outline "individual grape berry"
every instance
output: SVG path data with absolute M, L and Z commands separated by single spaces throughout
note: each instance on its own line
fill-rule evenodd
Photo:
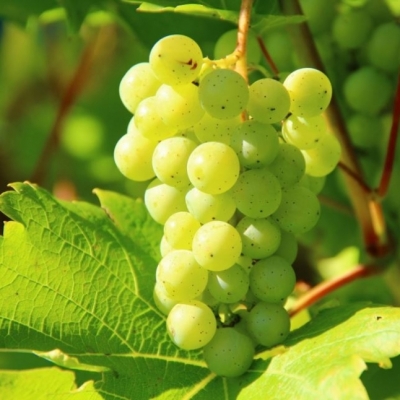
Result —
M 363 149 L 373 148 L 381 142 L 384 131 L 382 122 L 378 116 L 374 116 L 366 115 L 360 113 L 356 113 L 347 119 L 347 124 L 348 132 L 353 144 L 357 147 Z
M 204 359 L 209 369 L 216 374 L 220 376 L 231 377 L 236 377 L 241 375 L 247 371 L 253 361 L 254 353 L 254 348 L 252 340 L 246 335 L 236 329 L 231 327 L 217 329 L 217 330 L 212 340 L 204 347 L 203 352 Z
M 318 144 L 315 148 L 307 150 L 301 150 L 304 157 L 306 166 L 306 173 L 311 176 L 318 177 L 325 176 L 332 172 L 340 160 L 341 154 L 341 148 L 339 143 L 335 136 L 331 134 L 325 134 L 320 140 Z
M 192 188 L 186 195 L 186 204 L 189 211 L 200 223 L 204 224 L 214 220 L 227 221 L 231 219 L 236 210 L 236 204 L 231 194 L 227 192 L 215 195 L 208 194 L 201 191 L 196 188 Z
M 318 195 L 322 190 L 324 186 L 326 180 L 326 176 L 318 177 L 313 176 L 305 174 L 304 174 L 302 178 L 299 183 L 301 185 L 305 187 L 310 190 L 310 191 L 316 195 Z
M 147 181 L 155 176 L 151 161 L 152 154 L 157 144 L 157 142 L 144 137 L 140 133 L 136 128 L 130 129 L 130 133 L 126 134 L 120 138 L 115 147 L 114 152 L 114 160 L 117 167 L 123 175 L 129 179 L 136 181 Z
M 183 85 L 188 84 L 197 78 L 201 69 L 203 56 L 200 48 L 194 40 L 184 35 L 170 35 L 161 39 L 155 44 L 151 50 L 149 58 L 149 62 L 154 73 L 160 81 L 168 85 Z
M 200 145 L 192 152 L 188 160 L 187 166 L 187 170 L 190 181 L 197 189 L 209 194 L 220 194 L 229 190 L 235 183 L 239 175 L 240 165 L 237 155 L 231 147 L 219 142 L 208 142 Z
M 400 29 L 399 25 L 392 21 L 376 27 L 367 46 L 368 59 L 373 66 L 386 72 L 396 72 L 400 66 Z
M 270 303 L 277 303 L 282 304 L 285 300 L 292 292 L 295 286 L 296 280 L 296 275 L 291 265 L 283 258 L 275 255 L 256 262 L 250 272 L 249 279 L 250 289 L 256 297 L 262 301 Z
M 163 235 L 160 242 L 160 253 L 161 257 L 163 257 L 174 249 L 169 243 L 166 239 L 164 235 Z
M 188 250 L 173 250 L 163 257 L 157 267 L 156 274 L 156 279 L 157 283 L 161 284 L 169 298 L 178 301 L 186 301 L 194 299 L 202 293 L 207 284 L 208 276 L 208 272 L 196 262 L 192 252 Z
M 129 69 L 121 80 L 119 88 L 119 94 L 122 102 L 127 109 L 134 115 L 138 104 L 147 97 L 154 96 L 156 92 L 161 85 L 161 83 L 154 74 L 149 63 L 139 63 Z
M 224 120 L 213 117 L 206 113 L 203 117 L 194 127 L 194 132 L 196 136 L 201 143 L 210 142 L 220 142 L 229 145 L 230 143 L 233 132 L 238 125 L 239 127 L 241 122 L 240 117 L 236 117 L 229 119 Z
M 275 253 L 272 255 L 278 256 L 285 259 L 291 266 L 296 259 L 298 251 L 298 243 L 295 236 L 291 233 L 283 230 L 281 230 L 281 238 L 279 246 Z
M 168 243 L 175 249 L 184 249 L 191 250 L 193 238 L 196 232 L 201 226 L 200 222 L 195 219 L 191 213 L 183 211 L 173 214 L 169 217 L 165 223 L 164 228 L 164 236 Z
M 282 229 L 295 234 L 302 234 L 312 229 L 318 221 L 320 216 L 320 204 L 316 195 L 306 188 L 300 185 L 295 185 L 293 186 L 282 190 L 282 200 L 277 210 L 272 214 L 271 218 L 278 223 Z
M 213 271 L 220 271 L 228 269 L 235 264 L 241 254 L 242 246 L 240 235 L 232 225 L 222 221 L 212 221 L 205 224 L 197 230 L 192 243 L 193 254 L 197 262 L 206 269 Z
M 188 190 L 173 187 L 163 183 L 156 177 L 148 186 L 145 192 L 144 200 L 147 209 L 152 218 L 157 222 L 163 225 L 171 215 L 177 212 L 183 211 L 187 211 L 185 197 Z
M 253 336 L 256 341 L 263 346 L 272 347 L 283 342 L 290 332 L 290 319 L 286 310 L 279 304 L 259 302 L 252 309 L 246 319 L 246 326 L 249 334 Z
M 392 95 L 392 85 L 389 79 L 385 75 L 374 68 L 369 66 L 365 66 L 348 75 L 344 83 L 343 89 L 346 102 L 353 110 L 370 115 L 377 115 L 389 102 Z
M 300 150 L 294 145 L 287 143 L 279 143 L 279 150 L 277 156 L 272 163 L 268 166 L 268 170 L 273 173 L 280 183 L 282 187 L 289 187 L 299 182 L 305 172 L 306 166 L 304 157 Z
M 236 127 L 231 138 L 231 146 L 235 151 L 238 156 L 241 165 L 248 168 L 261 168 L 271 163 L 275 158 L 278 153 L 279 146 L 279 142 L 277 133 L 273 126 L 268 124 L 264 124 L 253 120 L 246 121 Z
M 336 14 L 336 1 L 330 1 L 322 2 L 319 0 L 301 0 L 300 3 L 302 9 L 304 13 L 307 17 L 307 21 L 313 34 L 318 34 L 329 31 L 334 17 Z
M 171 137 L 178 131 L 174 128 L 165 124 L 162 119 L 158 112 L 158 105 L 157 98 L 154 96 L 145 99 L 141 101 L 138 105 L 136 109 L 135 114 L 132 120 L 137 128 L 141 133 L 144 136 L 152 140 L 162 140 Z
M 239 177 L 231 192 L 236 203 L 237 209 L 246 216 L 253 218 L 266 218 L 276 211 L 281 201 L 281 186 L 277 178 L 272 173 L 265 169 L 254 169 L 243 172 Z
M 201 302 L 196 300 L 192 300 L 190 301 L 176 304 L 171 310 L 167 318 L 167 331 L 172 341 L 180 348 L 186 350 L 192 350 L 201 348 L 211 341 L 216 332 L 216 319 L 212 311 L 208 306 Z
M 256 219 L 248 217 L 243 217 L 236 226 L 236 228 L 240 235 L 242 240 L 242 255 L 255 259 L 264 258 L 270 256 L 278 249 L 281 238 L 281 231 L 276 222 L 268 218 L 266 219 Z
M 159 142 L 155 148 L 152 157 L 152 163 L 153 169 L 158 179 L 167 184 L 179 188 L 186 188 L 191 184 L 187 172 L 187 162 L 191 153 L 197 146 L 197 144 L 191 140 L 183 137 L 172 137 Z
M 239 115 L 246 107 L 248 101 L 249 93 L 247 84 L 243 77 L 238 73 L 232 70 L 226 69 L 218 69 L 209 73 L 200 81 L 199 92 L 199 96 L 201 104 L 205 111 L 214 118 L 225 119 L 233 118 Z
M 260 79 L 251 84 L 249 91 L 249 99 L 247 109 L 251 116 L 257 121 L 268 124 L 277 123 L 284 119 L 289 112 L 291 100 L 288 91 L 282 83 L 276 80 L 268 78 Z
M 285 141 L 301 149 L 309 149 L 315 147 L 322 136 L 326 134 L 327 130 L 326 124 L 324 119 L 320 114 L 314 117 L 304 118 L 292 115 L 283 122 L 282 127 L 282 134 Z
M 163 314 L 167 316 L 171 310 L 178 302 L 178 301 L 171 298 L 167 293 L 165 289 L 161 283 L 156 283 L 153 290 L 153 299 L 158 310 L 162 312 Z
M 234 264 L 233 266 L 223 271 L 211 272 L 209 274 L 207 287 L 213 297 L 219 302 L 228 304 L 237 302 L 244 298 L 249 288 L 249 279 L 248 274 L 239 264 Z
M 314 117 L 323 112 L 328 106 L 330 102 L 332 94 L 332 86 L 327 76 L 320 71 L 312 68 L 301 68 L 291 73 L 285 80 L 283 84 L 288 91 L 291 99 L 291 103 L 290 110 L 292 114 L 301 117 Z
M 339 46 L 340 47 L 346 49 L 356 49 L 361 47 L 367 40 L 373 28 L 373 21 L 369 14 L 364 9 L 360 9 L 356 10 L 352 10 L 338 15 L 334 20 L 332 34 L 334 39 Z

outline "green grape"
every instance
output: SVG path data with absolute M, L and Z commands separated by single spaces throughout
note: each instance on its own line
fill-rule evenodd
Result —
M 233 266 L 225 270 L 216 272 L 210 272 L 209 275 L 207 287 L 213 297 L 219 302 L 226 303 L 228 304 L 237 302 L 244 298 L 249 288 L 249 279 L 248 274 L 239 264 L 234 264 Z
M 200 223 L 204 224 L 214 220 L 227 221 L 231 219 L 236 210 L 236 204 L 233 199 L 231 194 L 227 192 L 217 195 L 211 195 L 201 191 L 196 188 L 192 188 L 186 195 L 186 204 L 189 211 Z
M 197 147 L 196 143 L 189 139 L 182 137 L 172 137 L 162 141 L 155 147 L 152 158 L 152 163 L 153 169 L 158 179 L 168 185 L 180 188 L 188 187 L 190 183 L 187 173 L 187 162 L 192 151 Z
M 392 85 L 389 79 L 382 73 L 370 66 L 362 67 L 348 76 L 345 81 L 343 89 L 345 98 L 347 103 L 353 110 L 364 114 L 375 115 L 382 111 L 389 102 L 392 95 Z
M 176 133 L 176 129 L 170 126 L 167 126 L 163 121 L 161 117 L 158 113 L 158 105 L 157 98 L 154 96 L 145 99 L 140 102 L 137 107 L 133 119 L 135 125 L 142 135 L 152 140 L 162 140 L 168 138 L 172 136 Z
M 299 183 L 301 185 L 306 187 L 307 188 L 316 195 L 320 193 L 322 190 L 325 184 L 326 178 L 326 176 L 319 177 L 315 177 L 310 175 L 304 174 L 302 178 Z
M 254 263 L 252 258 L 247 256 L 241 255 L 238 260 L 237 263 L 237 264 L 241 266 L 241 267 L 247 274 L 251 271 L 253 264 Z
M 281 238 L 281 231 L 277 224 L 269 218 L 265 219 L 256 219 L 247 217 L 243 217 L 237 225 L 236 228 L 240 235 L 242 240 L 242 255 L 256 259 L 264 258 L 272 255 L 278 249 Z
M 192 350 L 202 348 L 212 339 L 216 332 L 216 319 L 211 309 L 203 303 L 197 300 L 192 300 L 183 303 L 179 303 L 174 306 L 168 315 L 167 320 L 167 331 L 172 341 L 180 348 L 186 350 Z
M 340 160 L 341 152 L 340 144 L 334 135 L 328 133 L 320 139 L 318 144 L 315 148 L 307 150 L 302 150 L 306 165 L 306 173 L 311 176 L 318 177 L 327 175 L 332 172 Z
M 252 363 L 255 352 L 252 340 L 246 335 L 234 328 L 228 327 L 217 329 L 217 330 L 212 340 L 204 347 L 203 352 L 204 359 L 209 369 L 216 375 L 228 377 L 237 377 L 245 373 Z
M 224 58 L 228 55 L 232 54 L 236 50 L 238 32 L 237 29 L 233 29 L 226 32 L 220 36 L 215 45 L 214 50 L 214 59 L 217 60 Z M 255 35 L 249 30 L 247 38 L 247 63 L 256 65 L 260 63 L 261 57 L 261 51 Z
M 310 27 L 311 31 L 315 34 L 329 31 L 334 17 L 336 14 L 336 1 L 332 0 L 325 1 L 317 0 L 301 0 L 300 3 L 302 9 L 304 13 L 307 17 L 307 21 Z
M 298 243 L 295 236 L 291 233 L 283 230 L 281 230 L 281 238 L 280 243 L 278 248 L 274 254 L 274 256 L 278 256 L 286 260 L 289 264 L 293 264 L 296 259 L 298 251 Z
M 229 145 L 234 130 L 241 122 L 240 118 L 239 116 L 229 119 L 223 120 L 213 117 L 206 113 L 203 117 L 194 127 L 194 132 L 199 141 L 203 143 L 212 141 L 217 142 L 221 142 L 225 144 Z
M 381 24 L 385 22 L 388 22 L 393 20 L 393 16 L 386 2 L 381 0 L 368 0 L 365 5 L 365 9 L 371 16 L 375 22 L 375 26 Z
M 189 212 L 182 211 L 174 214 L 169 217 L 165 223 L 164 228 L 164 235 L 168 243 L 175 249 L 184 249 L 191 250 L 194 235 L 201 225 Z
M 163 257 L 165 256 L 174 249 L 171 245 L 167 240 L 164 235 L 163 235 L 160 242 L 160 253 L 161 257 Z
M 290 104 L 290 97 L 288 91 L 282 83 L 276 80 L 268 78 L 256 80 L 249 88 L 249 99 L 247 109 L 251 116 L 257 121 L 269 124 L 277 123 L 284 119 L 289 112 Z
M 243 172 L 239 177 L 235 185 L 232 189 L 232 194 L 237 206 L 238 210 L 246 216 L 253 218 L 266 218 L 276 211 L 281 201 L 281 186 L 277 178 L 272 173 L 265 169 L 256 169 Z
M 318 221 L 320 216 L 320 205 L 318 199 L 315 194 L 303 186 L 299 185 L 296 185 L 282 190 L 282 200 L 277 210 L 272 214 L 271 218 L 277 222 L 282 229 L 295 234 L 302 234 L 312 229 Z
M 157 267 L 156 274 L 156 281 L 162 285 L 166 293 L 172 300 L 183 301 L 191 300 L 200 295 L 206 287 L 208 278 L 208 271 L 201 267 L 196 261 L 191 251 L 178 249 L 171 251 L 164 257 L 161 260 Z
M 294 115 L 302 117 L 313 117 L 322 113 L 328 106 L 330 102 L 332 94 L 332 86 L 327 76 L 320 71 L 312 68 L 302 68 L 293 72 L 285 79 L 284 84 L 289 93 L 291 100 L 290 110 Z
M 121 80 L 119 88 L 119 94 L 122 102 L 127 109 L 134 115 L 138 104 L 147 97 L 154 96 L 156 92 L 161 85 L 161 83 L 155 76 L 149 63 L 139 63 L 129 69 Z
M 242 166 L 249 168 L 261 168 L 271 163 L 278 153 L 279 145 L 278 135 L 273 126 L 257 122 L 257 121 L 252 120 L 250 121 L 246 121 L 236 127 L 232 136 L 230 145 L 236 153 Z
M 166 292 L 165 289 L 161 283 L 156 283 L 154 287 L 153 294 L 153 299 L 158 310 L 162 312 L 164 315 L 168 315 L 171 310 L 178 302 L 170 297 Z
M 246 107 L 249 96 L 249 90 L 245 79 L 238 73 L 232 70 L 226 69 L 218 69 L 209 73 L 201 80 L 199 88 L 199 96 L 201 104 L 205 111 L 214 118 L 223 119 L 230 119 L 239 115 Z
M 202 191 L 209 194 L 220 194 L 226 192 L 234 185 L 238 178 L 240 170 L 240 164 L 237 155 L 231 147 L 225 144 L 218 142 L 208 142 L 200 145 L 192 152 L 188 160 L 187 167 L 188 176 L 193 186 Z
M 210 307 L 214 307 L 219 305 L 219 303 L 211 294 L 207 286 L 202 293 L 201 296 L 198 297 L 197 300 L 201 301 Z
M 201 49 L 193 39 L 183 35 L 170 35 L 159 40 L 153 47 L 150 53 L 149 60 L 152 70 L 161 82 L 172 86 L 188 84 L 197 78 L 201 69 L 203 57 Z
M 386 72 L 396 72 L 400 66 L 400 26 L 394 22 L 388 22 L 377 27 L 373 32 L 372 36 L 369 41 L 367 47 L 368 59 L 373 66 Z
M 250 289 L 256 297 L 262 301 L 269 303 L 277 303 L 282 304 L 285 300 L 292 292 L 295 286 L 296 278 L 294 270 L 287 260 L 279 256 L 274 255 L 268 258 L 263 259 L 254 264 L 249 276 Z
M 282 127 L 282 134 L 285 141 L 301 149 L 309 149 L 315 147 L 320 139 L 327 131 L 326 123 L 324 119 L 320 114 L 314 117 L 304 118 L 292 115 L 283 122 Z
M 165 124 L 175 129 L 182 130 L 189 128 L 193 125 L 200 121 L 204 114 L 204 111 L 200 104 L 198 96 L 198 87 L 192 84 L 188 84 L 174 87 L 163 84 L 158 90 L 156 94 L 156 97 L 158 105 L 158 112 Z
M 163 183 L 159 179 L 155 178 L 148 186 L 145 193 L 144 199 L 146 207 L 151 217 L 157 222 L 163 225 L 169 217 L 176 212 L 187 211 L 185 199 L 187 190 L 173 187 Z
M 253 308 L 246 319 L 246 324 L 248 332 L 252 335 L 257 342 L 263 346 L 272 347 L 283 342 L 290 332 L 290 319 L 287 312 L 282 305 L 272 303 L 258 302 Z
M 373 28 L 373 21 L 369 14 L 364 9 L 353 10 L 337 15 L 334 21 L 332 33 L 334 39 L 341 49 L 358 49 L 366 42 Z
M 212 221 L 205 224 L 198 229 L 194 237 L 192 245 L 193 254 L 197 262 L 203 267 L 208 270 L 215 271 L 221 271 L 229 268 L 236 263 L 241 253 L 242 247 L 241 237 L 234 227 L 227 223 L 222 221 Z
M 279 151 L 277 156 L 273 162 L 268 166 L 269 171 L 270 171 L 274 174 L 281 184 L 282 187 L 286 187 L 291 186 L 299 182 L 305 172 L 305 162 L 304 157 L 299 149 L 295 146 L 291 144 L 287 143 L 279 143 Z
M 383 128 L 381 120 L 378 116 L 372 116 L 359 113 L 353 115 L 347 119 L 347 124 L 348 132 L 353 143 L 356 147 L 364 149 L 373 148 L 381 142 L 383 135 Z
M 293 45 L 288 34 L 284 29 L 279 28 L 277 29 L 268 30 L 264 36 L 263 34 L 263 40 L 268 51 L 275 64 L 280 71 L 291 71 L 294 69 L 293 60 L 293 56 L 294 50 Z
M 152 167 L 151 158 L 157 142 L 143 137 L 137 129 L 130 129 L 130 133 L 126 134 L 120 138 L 115 147 L 114 152 L 114 157 L 115 163 L 122 174 L 129 179 L 137 181 L 145 181 L 153 178 L 155 174 Z

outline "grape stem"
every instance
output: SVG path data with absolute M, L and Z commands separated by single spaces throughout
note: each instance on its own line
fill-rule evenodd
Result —
M 337 289 L 342 287 L 347 284 L 356 280 L 376 275 L 382 272 L 382 268 L 371 266 L 360 265 L 330 280 L 321 283 L 315 286 L 303 295 L 304 296 L 299 297 L 289 311 L 289 315 L 293 317 L 301 311 L 309 307 Z
M 235 52 L 238 56 L 238 59 L 236 65 L 235 70 L 242 75 L 244 79 L 248 82 L 247 59 L 247 48 L 248 34 L 251 18 L 251 12 L 252 8 L 253 0 L 242 0 L 239 14 L 238 27 L 237 44 Z
M 393 250 L 389 244 L 386 225 L 380 203 L 374 202 L 374 193 L 370 190 L 366 193 L 366 186 L 359 184 L 354 184 L 356 176 L 358 183 L 364 182 L 364 176 L 355 153 L 347 132 L 346 126 L 334 94 L 330 105 L 325 114 L 328 124 L 337 137 L 341 144 L 342 150 L 342 155 L 341 162 L 349 168 L 345 172 L 344 177 L 354 212 L 360 224 L 366 249 L 369 254 L 373 257 L 383 257 Z M 300 49 L 299 56 L 302 60 L 304 65 L 311 66 L 325 72 L 324 66 L 320 58 L 311 33 L 308 24 L 304 22 L 297 25 L 293 25 L 288 27 L 295 45 L 295 48 Z M 281 8 L 285 15 L 302 15 L 303 13 L 298 0 L 280 0 Z M 349 171 L 354 172 L 349 175 Z
M 261 36 L 257 36 L 257 40 L 262 53 L 270 68 L 274 76 L 277 77 L 279 76 L 279 71 L 274 61 L 269 53 Z
M 76 103 L 77 99 L 82 92 L 89 79 L 92 65 L 93 65 L 94 57 L 98 43 L 101 34 L 98 34 L 94 40 L 87 44 L 81 56 L 78 64 L 61 98 L 55 119 L 43 149 L 30 180 L 37 184 L 42 184 L 49 169 L 49 164 L 53 154 L 59 145 L 61 135 L 64 122 L 72 106 Z
M 393 169 L 397 139 L 399 129 L 400 111 L 400 71 L 399 69 L 398 77 L 396 93 L 395 101 L 394 102 L 392 123 L 391 127 L 389 140 L 388 142 L 386 156 L 383 170 L 379 186 L 376 191 L 378 196 L 382 198 L 386 195 L 388 190 L 391 176 Z

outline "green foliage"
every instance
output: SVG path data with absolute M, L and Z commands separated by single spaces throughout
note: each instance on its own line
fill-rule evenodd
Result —
M 157 244 L 162 234 L 161 227 L 150 220 L 142 203 L 112 192 L 96 190 L 102 208 L 81 202 L 67 203 L 58 201 L 46 191 L 29 184 L 18 183 L 0 197 L 0 209 L 14 220 L 6 224 L 4 237 L 0 241 L 0 310 L 0 347 L 4 349 L 31 351 L 63 367 L 99 372 L 99 379 L 94 384 L 95 389 L 104 399 L 193 398 L 199 399 L 218 398 L 289 399 L 296 393 L 297 399 L 320 398 L 328 393 L 334 399 L 338 390 L 346 390 L 347 398 L 367 399 L 365 390 L 358 378 L 365 368 L 365 361 L 388 367 L 390 358 L 400 353 L 399 309 L 365 304 L 358 304 L 325 310 L 308 324 L 291 334 L 280 350 L 259 354 L 248 373 L 239 378 L 226 380 L 208 372 L 199 352 L 180 351 L 169 341 L 165 332 L 165 317 L 160 314 L 151 300 L 157 256 Z M 55 369 L 17 373 L 5 372 L 7 379 L 0 379 L 0 389 L 7 388 L 17 399 L 24 374 L 41 386 L 43 378 L 38 373 L 53 381 L 54 398 L 74 389 L 72 382 L 66 387 L 70 374 Z M 35 399 L 46 399 L 45 390 Z

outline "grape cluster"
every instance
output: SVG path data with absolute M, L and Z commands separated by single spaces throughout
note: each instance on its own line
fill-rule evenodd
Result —
M 156 305 L 167 317 L 167 331 L 172 341 L 183 350 L 203 349 L 205 362 L 215 374 L 231 377 L 241 375 L 249 368 L 257 345 L 270 347 L 282 342 L 290 331 L 290 320 L 283 304 L 294 288 L 296 279 L 292 265 L 297 253 L 296 236 L 313 228 L 320 216 L 320 206 L 316 195 L 322 187 L 324 178 L 336 165 L 340 156 L 340 147 L 334 136 L 329 133 L 321 115 L 331 100 L 331 86 L 327 77 L 318 70 L 307 68 L 293 71 L 283 83 L 266 77 L 250 84 L 232 68 L 221 68 L 222 62 L 205 59 L 197 43 L 185 36 L 172 34 L 158 41 L 150 52 L 149 62 L 135 65 L 123 77 L 120 87 L 120 96 L 125 106 L 133 115 L 127 134 L 118 141 L 115 150 L 115 161 L 121 172 L 130 179 L 140 181 L 152 180 L 145 191 L 144 203 L 153 219 L 164 226 L 164 234 L 160 246 L 162 258 L 157 267 L 154 300 Z

